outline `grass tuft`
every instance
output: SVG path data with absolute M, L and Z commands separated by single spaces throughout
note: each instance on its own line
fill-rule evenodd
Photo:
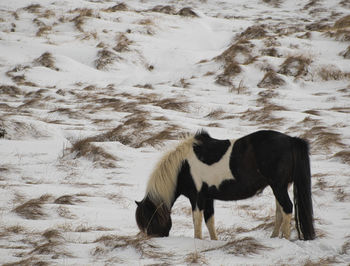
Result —
M 42 206 L 48 202 L 51 198 L 51 195 L 46 194 L 36 199 L 32 199 L 16 207 L 13 211 L 24 218 L 27 219 L 35 220 L 44 218 L 46 215 L 42 209 Z
M 270 88 L 272 89 L 277 88 L 284 85 L 285 83 L 284 79 L 283 79 L 275 72 L 271 70 L 265 74 L 263 78 L 257 85 L 260 88 Z
M 297 77 L 305 76 L 309 73 L 308 68 L 311 63 L 311 59 L 307 58 L 303 56 L 291 56 L 285 59 L 285 60 L 280 67 L 280 70 L 277 72 L 280 74 Z
M 178 13 L 177 14 L 184 17 L 198 17 L 198 16 L 190 7 L 187 7 L 180 9 Z
M 56 71 L 60 70 L 55 66 L 55 64 L 54 58 L 51 53 L 47 52 L 45 52 L 38 58 L 34 60 L 34 63 L 38 65 L 43 66 L 47 68 L 49 68 Z

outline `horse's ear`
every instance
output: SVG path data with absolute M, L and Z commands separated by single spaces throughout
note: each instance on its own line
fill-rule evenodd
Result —
M 141 202 L 139 201 L 135 201 L 135 203 L 138 205 L 136 206 L 140 206 Z

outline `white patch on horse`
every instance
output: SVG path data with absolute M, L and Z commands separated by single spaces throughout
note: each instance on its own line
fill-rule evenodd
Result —
M 220 160 L 212 165 L 208 165 L 200 161 L 197 157 L 193 150 L 192 150 L 187 159 L 190 166 L 190 171 L 194 181 L 197 191 L 200 191 L 203 182 L 205 182 L 210 186 L 214 186 L 218 187 L 225 180 L 230 179 L 234 179 L 229 166 L 231 153 L 232 151 L 234 141 L 230 140 L 230 145 L 226 152 Z

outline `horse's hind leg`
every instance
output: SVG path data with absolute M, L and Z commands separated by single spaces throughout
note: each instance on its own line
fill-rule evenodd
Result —
M 204 217 L 206 224 L 208 230 L 210 235 L 211 240 L 218 240 L 215 227 L 214 212 L 214 201 L 211 199 L 207 199 L 205 203 L 204 213 Z
M 282 222 L 283 218 L 282 213 L 282 208 L 276 199 L 275 201 L 276 203 L 275 221 L 274 229 L 272 234 L 271 237 L 274 238 L 279 236 L 280 229 Z
M 290 237 L 291 228 L 291 224 L 290 226 L 292 214 L 293 205 L 289 197 L 288 192 L 287 185 L 286 188 L 276 188 L 272 187 L 275 196 L 277 200 L 281 207 L 282 215 L 282 222 L 281 226 L 282 232 L 282 237 L 289 239 Z

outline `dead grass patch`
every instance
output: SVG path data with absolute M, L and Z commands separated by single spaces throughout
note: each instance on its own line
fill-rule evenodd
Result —
M 74 24 L 77 29 L 81 32 L 84 32 L 83 26 L 85 22 L 87 17 L 92 17 L 94 16 L 93 11 L 92 9 L 84 8 L 78 8 L 70 12 L 73 13 L 78 13 L 80 14 L 71 20 Z
M 131 40 L 129 40 L 125 34 L 120 34 L 117 38 L 117 43 L 116 47 L 112 48 L 117 52 L 124 52 L 129 51 L 129 45 L 133 43 Z
M 267 33 L 264 25 L 254 25 L 252 26 L 247 28 L 245 31 L 238 35 L 238 38 L 241 39 L 247 40 L 254 39 L 261 39 L 266 37 Z M 269 0 L 272 1 L 274 0 Z
M 117 161 L 117 158 L 103 149 L 102 147 L 99 147 L 93 143 L 95 140 L 94 136 L 90 138 L 86 138 L 78 141 L 73 144 L 71 148 L 71 152 L 75 153 L 75 158 L 83 157 L 87 158 L 91 160 L 99 166 L 103 167 L 104 168 L 114 168 L 115 166 L 114 162 Z
M 275 57 L 279 57 L 279 54 L 276 48 L 274 47 L 267 47 L 269 48 L 265 48 L 260 51 L 262 55 L 267 56 Z
M 188 265 L 189 264 L 203 265 L 208 264 L 207 260 L 206 260 L 204 255 L 196 251 L 191 253 L 187 255 L 186 254 L 185 261 Z
M 38 58 L 34 60 L 34 63 L 38 65 L 43 66 L 47 68 L 49 68 L 56 71 L 60 71 L 59 70 L 55 65 L 55 61 L 54 58 L 51 53 L 47 52 L 45 52 Z
M 56 259 L 68 257 L 73 257 L 73 255 L 62 247 L 62 243 L 58 241 L 51 241 L 44 243 L 37 246 L 31 251 L 30 250 L 29 255 L 35 254 L 40 255 L 51 255 L 49 256 L 53 259 Z
M 18 87 L 10 85 L 0 85 L 0 95 L 7 95 L 12 97 L 16 97 L 21 95 L 23 94 L 22 90 Z
M 57 209 L 57 214 L 61 217 L 67 219 L 75 219 L 77 218 L 76 215 L 71 212 L 67 207 L 60 205 Z
M 350 78 L 350 73 L 346 73 L 337 68 L 336 66 L 332 65 L 327 65 L 329 66 L 324 66 L 318 71 L 318 75 L 320 76 L 322 80 L 326 81 L 335 80 L 341 80 L 346 78 Z
M 74 205 L 78 203 L 83 203 L 84 201 L 80 199 L 75 195 L 64 195 L 62 196 L 61 196 L 56 199 L 55 199 L 54 203 L 57 204 L 70 205 Z
M 350 46 L 348 46 L 345 50 L 339 53 L 339 55 L 343 56 L 345 59 L 350 59 Z
M 304 264 L 304 266 L 311 266 L 328 265 L 334 265 L 340 263 L 340 262 L 335 256 L 331 256 L 331 257 L 322 258 L 316 261 L 317 260 L 312 260 L 308 259 Z
M 263 107 L 257 110 L 256 110 L 249 108 L 244 112 L 243 111 L 240 115 L 240 119 L 249 121 L 264 125 L 265 127 L 269 125 L 274 126 L 276 126 L 281 125 L 284 119 L 273 115 L 273 111 L 284 111 L 285 109 L 286 108 L 273 104 L 268 104 Z
M 121 3 L 117 4 L 111 7 L 104 9 L 102 10 L 105 12 L 112 12 L 123 11 L 127 11 L 129 9 L 127 5 L 124 3 Z
M 323 126 L 314 126 L 309 130 L 300 136 L 310 141 L 311 141 L 311 149 L 315 151 L 329 152 L 333 147 L 340 148 L 344 148 L 344 144 L 342 143 L 342 139 L 340 134 L 334 133 L 330 131 L 329 130 L 329 129 Z
M 205 118 L 214 119 L 220 119 L 224 116 L 226 112 L 221 108 L 217 108 L 219 109 L 216 109 L 210 112 L 209 114 L 205 116 Z
M 271 250 L 271 248 L 264 245 L 260 243 L 255 239 L 251 237 L 245 237 L 243 238 L 230 240 L 225 244 L 219 247 L 211 248 L 207 249 L 201 252 L 205 252 L 217 250 L 223 250 L 224 252 L 238 256 L 244 256 L 258 254 L 264 251 Z
M 24 10 L 29 12 L 32 13 L 39 13 L 39 12 L 42 7 L 40 4 L 32 4 L 28 6 L 22 9 L 24 9 Z
M 185 17 L 190 17 L 195 18 L 193 17 L 198 17 L 198 15 L 192 10 L 193 9 L 189 7 L 185 7 L 181 9 L 180 9 L 177 14 L 178 15 Z
M 46 194 L 36 199 L 32 199 L 16 207 L 13 211 L 17 214 L 26 219 L 27 219 L 35 220 L 40 219 L 47 217 L 42 208 L 44 204 L 46 204 L 53 197 L 50 195 Z
M 342 188 L 338 188 L 335 193 L 336 195 L 336 200 L 340 202 L 348 202 L 350 198 L 350 194 L 343 190 L 345 189 Z
M 343 163 L 348 164 L 350 165 L 350 150 L 342 150 L 344 151 L 337 152 L 333 157 L 342 161 Z
M 340 253 L 342 255 L 346 254 L 350 254 L 350 236 L 347 236 L 347 240 L 342 246 Z
M 272 6 L 276 8 L 280 7 L 280 6 L 282 2 L 282 0 L 262 0 L 263 2 Z
M 164 262 L 168 261 L 173 255 L 172 253 L 168 252 L 161 251 L 159 247 L 154 244 L 151 239 L 143 234 L 139 234 L 135 236 L 106 235 L 96 239 L 94 243 L 100 244 L 91 252 L 94 256 L 99 255 L 101 250 L 105 253 L 113 252 L 114 250 L 119 249 L 131 248 L 137 251 L 140 255 L 142 257 L 158 259 Z
M 153 102 L 154 105 L 157 106 L 161 107 L 163 109 L 171 110 L 176 111 L 185 112 L 189 103 L 190 102 L 184 99 L 181 99 L 173 97 L 168 97 L 170 98 L 164 98 Z
M 113 52 L 107 49 L 103 49 L 98 51 L 97 58 L 95 61 L 95 65 L 98 70 L 106 70 L 109 65 L 110 65 L 119 59 L 122 59 Z
M 284 79 L 281 78 L 277 73 L 273 71 L 270 71 L 266 73 L 263 78 L 257 85 L 260 88 L 267 88 L 274 89 L 284 85 L 285 83 Z
M 308 68 L 311 63 L 311 59 L 303 56 L 289 56 L 289 57 L 285 59 L 285 60 L 280 67 L 280 70 L 277 72 L 280 74 L 291 76 L 298 78 L 298 77 L 305 76 L 309 73 Z
M 43 259 L 38 258 L 34 256 L 31 256 L 31 257 L 24 259 L 21 260 L 16 262 L 10 263 L 6 263 L 2 265 L 5 266 L 20 266 L 18 265 L 25 266 L 46 266 L 50 265 L 50 263 L 42 260 Z
M 345 16 L 337 20 L 334 24 L 334 28 L 345 28 L 350 27 L 350 15 L 346 15 L 348 16 Z
M 162 13 L 170 15 L 174 15 L 176 14 L 176 10 L 175 10 L 174 6 L 166 5 L 158 5 L 154 7 L 149 11 Z

